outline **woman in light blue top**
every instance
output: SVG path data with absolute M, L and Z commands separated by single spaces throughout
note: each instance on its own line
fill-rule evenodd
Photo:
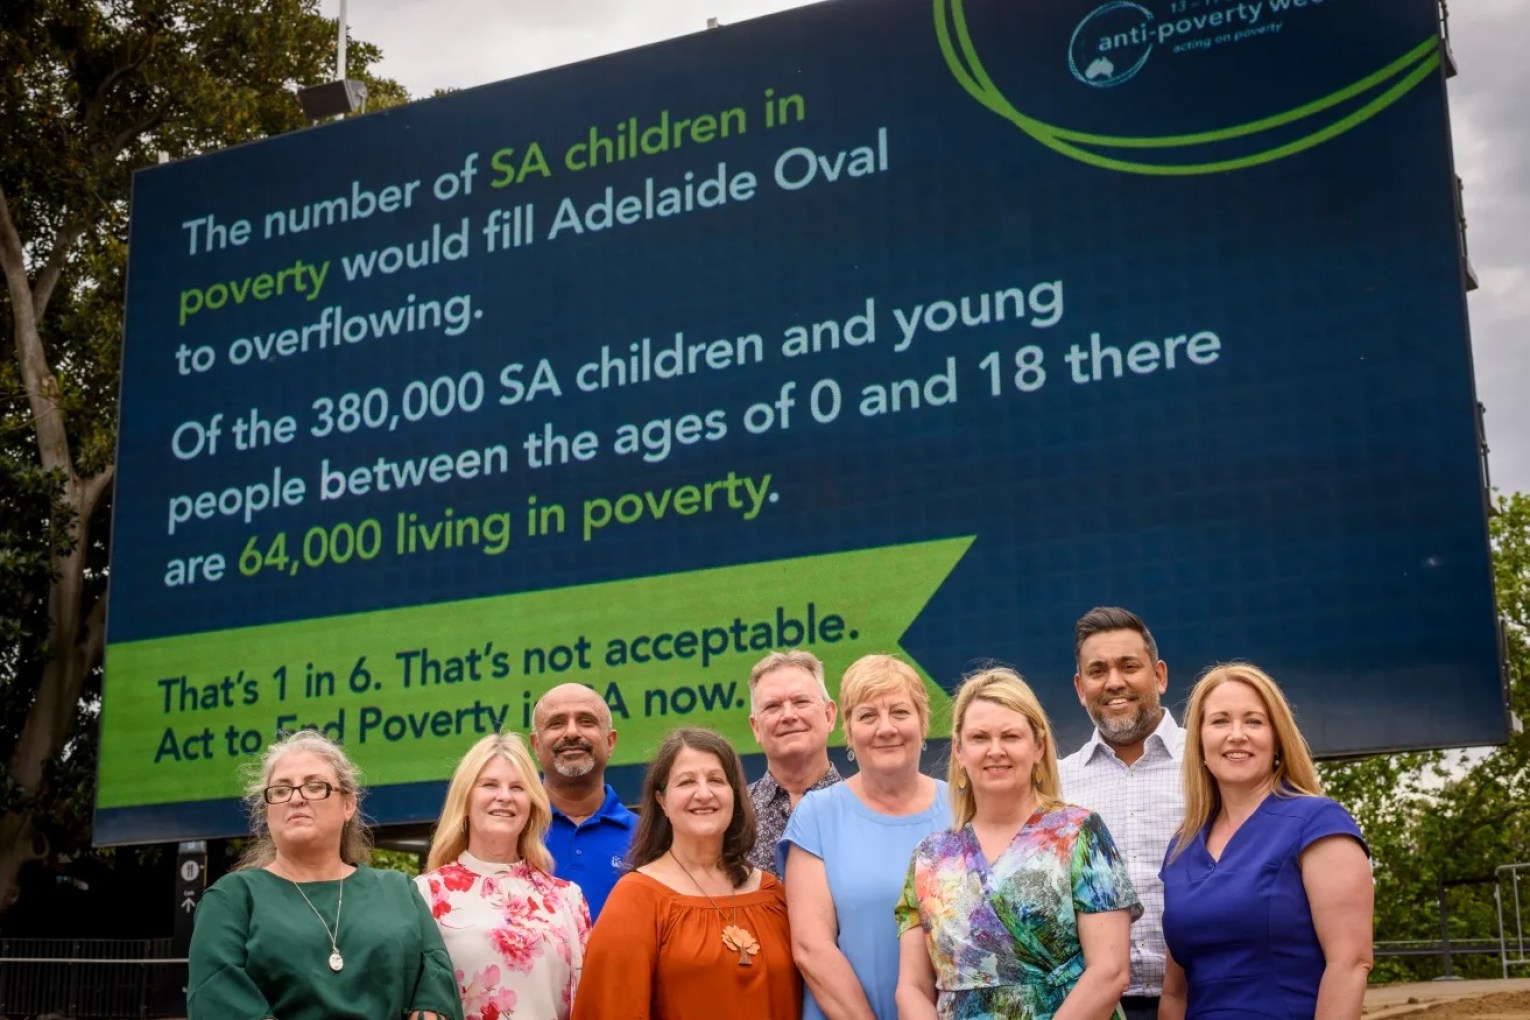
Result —
M 794 811 L 777 849 L 778 868 L 785 879 L 794 958 L 807 986 L 803 1020 L 897 1020 L 895 993 L 898 978 L 899 938 L 894 912 L 913 849 L 929 834 L 949 826 L 951 818 L 946 783 L 919 773 L 920 753 L 929 730 L 929 703 L 923 682 L 909 665 L 888 655 L 868 655 L 854 662 L 844 674 L 839 691 L 845 738 L 859 771 L 844 782 L 807 795 Z

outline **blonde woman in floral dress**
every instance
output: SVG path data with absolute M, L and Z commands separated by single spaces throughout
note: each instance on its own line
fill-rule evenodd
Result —
M 895 909 L 900 935 L 900 967 L 897 1000 L 901 1020 L 1097 1020 L 1120 1015 L 1118 1004 L 1129 978 L 1129 928 L 1142 909 L 1108 831 L 1096 813 L 1059 802 L 1056 757 L 1048 721 L 1032 691 L 1014 671 L 992 668 L 966 679 L 955 702 L 950 770 L 955 828 L 928 836 L 914 851 L 901 900 Z
M 550 822 L 549 802 L 524 744 L 514 733 L 486 737 L 469 750 L 453 775 L 428 858 L 429 871 L 415 880 L 439 926 L 454 968 L 467 1020 L 568 1020 L 578 985 L 590 926 L 587 904 L 578 886 L 551 876 L 552 860 L 543 842 Z

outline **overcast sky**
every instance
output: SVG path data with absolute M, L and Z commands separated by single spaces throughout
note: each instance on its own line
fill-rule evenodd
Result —
M 1530 492 L 1530 263 L 1530 59 L 1530 0 L 1451 0 L 1450 34 L 1460 74 L 1449 83 L 1457 168 L 1465 183 L 1470 255 L 1481 285 L 1469 298 L 1479 399 L 1486 405 L 1491 477 L 1499 490 Z M 381 46 L 385 57 L 379 72 L 404 84 L 413 96 L 425 96 L 438 87 L 471 87 L 701 30 L 712 16 L 727 24 L 802 5 L 796 0 L 419 0 L 348 0 L 348 18 L 353 34 Z M 323 0 L 324 13 L 335 16 L 340 0 Z

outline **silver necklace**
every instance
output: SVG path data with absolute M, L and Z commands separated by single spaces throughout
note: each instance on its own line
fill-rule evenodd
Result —
M 300 884 L 294 880 L 288 878 L 320 921 L 331 941 L 332 951 L 328 959 L 328 964 L 331 970 L 335 972 L 341 971 L 344 965 L 344 959 L 337 946 L 337 939 L 343 901 L 343 888 L 344 878 L 340 879 L 335 926 L 332 930 L 320 913 L 303 891 Z

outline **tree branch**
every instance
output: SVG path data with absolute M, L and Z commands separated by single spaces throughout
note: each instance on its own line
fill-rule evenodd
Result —
M 11 214 L 4 186 L 0 183 L 0 268 L 4 273 L 11 300 L 17 358 L 33 415 L 41 463 L 45 469 L 62 471 L 71 479 L 75 474 L 68 439 L 59 403 L 59 386 L 46 358 L 38 327 L 39 323 L 27 278 L 23 244 Z
M 105 628 L 108 590 L 102 591 L 90 609 L 83 623 L 84 632 L 79 647 L 81 662 L 81 677 L 88 675 L 93 668 L 102 661 L 105 643 Z
M 115 464 L 109 464 L 100 471 L 84 480 L 79 511 L 82 518 L 88 520 L 94 513 L 102 497 L 114 482 Z
M 108 157 L 113 159 L 135 138 L 148 132 L 164 123 L 165 112 L 161 109 L 155 111 L 147 117 L 120 131 L 109 140 L 105 153 Z
M 63 224 L 56 234 L 48 259 L 38 274 L 32 289 L 33 316 L 38 323 L 43 319 L 52 293 L 66 263 L 69 251 L 84 232 L 85 226 L 83 219 L 74 219 Z

